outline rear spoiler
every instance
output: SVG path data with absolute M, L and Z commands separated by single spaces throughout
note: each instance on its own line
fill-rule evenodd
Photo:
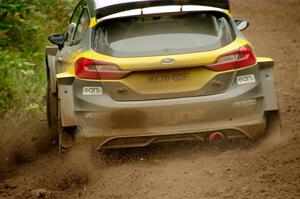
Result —
M 97 19 L 113 14 L 124 11 L 135 9 L 150 7 L 157 6 L 181 5 L 194 5 L 209 6 L 224 9 L 230 11 L 230 7 L 229 0 L 145 0 L 136 0 L 138 1 L 123 3 L 103 7 L 96 10 L 96 17 Z

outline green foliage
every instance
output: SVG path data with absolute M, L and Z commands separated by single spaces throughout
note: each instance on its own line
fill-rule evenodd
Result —
M 44 33 L 48 33 L 61 29 L 66 26 L 70 12 L 74 6 L 73 0 L 54 0 L 50 1 L 46 0 L 17 0 L 17 4 L 15 0 L 0 0 L 0 46 L 6 46 L 10 45 L 17 46 L 14 44 L 18 43 L 19 47 L 28 46 L 39 48 L 42 42 L 44 43 L 48 36 Z M 34 43 L 31 39 L 35 39 Z
M 1 18 L 0 27 L 0 45 L 3 46 L 11 44 L 15 39 L 20 40 L 24 40 L 25 38 L 23 36 L 22 32 L 28 32 L 33 30 L 37 28 L 38 27 L 30 26 L 28 23 L 23 17 L 28 15 L 31 11 L 31 10 L 35 9 L 35 6 L 29 6 L 31 5 L 28 1 L 22 0 L 18 0 L 20 1 L 16 2 L 13 0 L 0 0 L 0 20 Z
M 42 110 L 44 106 L 44 101 L 46 82 L 46 78 L 44 60 L 45 55 L 44 50 L 46 45 L 50 45 L 47 40 L 49 34 L 56 32 L 64 32 L 73 9 L 75 0 L 17 0 L 0 0 L 0 89 L 0 113 L 10 110 L 27 110 L 38 109 Z
M 36 104 L 40 103 L 44 100 L 42 99 L 45 82 L 43 67 L 38 65 L 39 61 L 35 61 L 43 58 L 43 53 L 38 51 L 33 53 L 27 50 L 22 52 L 16 51 L 17 52 L 5 50 L 0 54 L 0 72 L 0 107 L 5 110 L 12 109 L 27 107 Z

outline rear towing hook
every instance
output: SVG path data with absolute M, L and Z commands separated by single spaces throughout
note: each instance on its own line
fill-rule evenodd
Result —
M 214 144 L 215 143 L 220 143 L 226 140 L 226 139 L 225 135 L 221 132 L 214 132 L 210 134 L 209 138 L 209 142 Z

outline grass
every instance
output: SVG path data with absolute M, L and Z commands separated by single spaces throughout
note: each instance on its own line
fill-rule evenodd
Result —
M 45 56 L 45 46 L 50 44 L 47 40 L 49 34 L 56 32 L 65 32 L 68 22 L 77 1 L 79 0 L 19 0 L 17 4 L 14 0 L 0 0 L 0 90 L 0 112 L 3 115 L 9 113 L 22 113 L 40 112 L 44 110 L 45 103 L 46 81 L 46 77 L 44 60 Z

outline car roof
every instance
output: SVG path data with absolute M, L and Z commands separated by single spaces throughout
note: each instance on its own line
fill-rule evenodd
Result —
M 124 11 L 140 8 L 152 7 L 157 6 L 183 5 L 194 5 L 209 6 L 223 9 L 228 10 L 230 10 L 229 0 L 92 0 L 94 5 L 96 18 L 100 18 L 113 14 Z
M 137 2 L 141 2 L 145 1 L 144 2 L 148 0 L 96 0 L 94 1 L 95 3 L 95 8 L 97 9 L 106 7 L 114 5 L 126 3 Z

